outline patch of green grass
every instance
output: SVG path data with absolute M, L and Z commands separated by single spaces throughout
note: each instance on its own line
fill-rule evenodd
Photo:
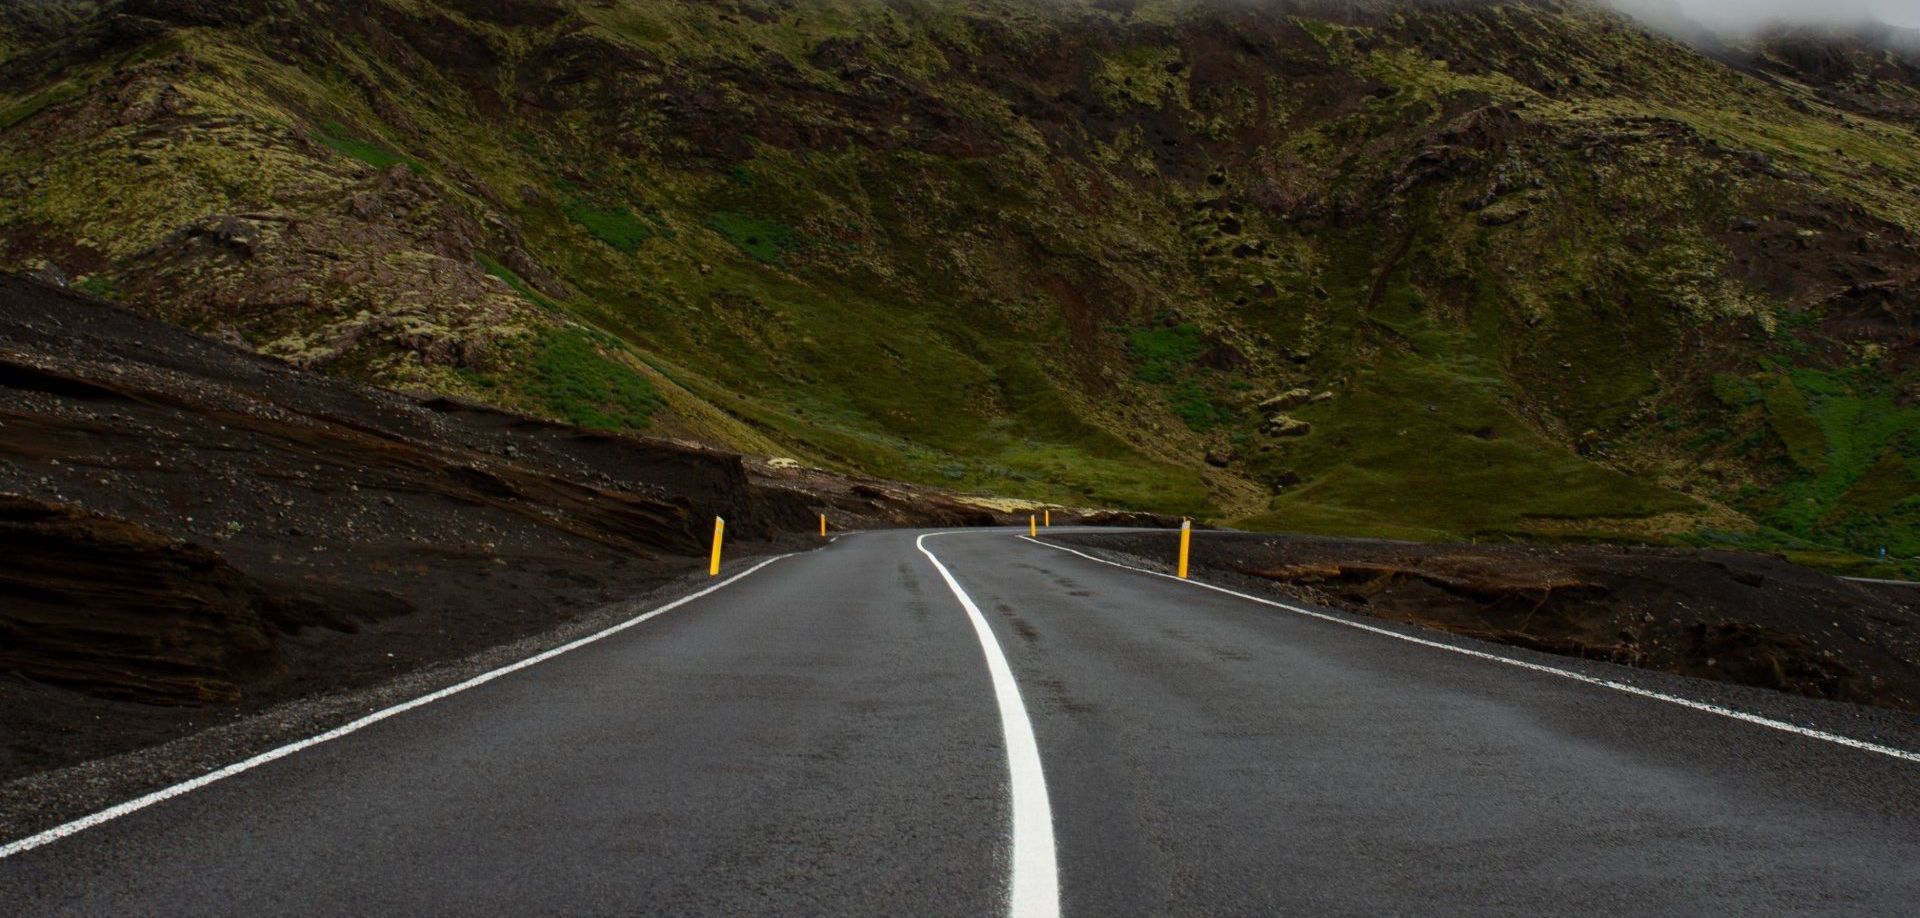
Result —
M 1201 331 L 1198 325 L 1191 323 L 1181 323 L 1176 325 L 1158 325 L 1131 331 L 1128 336 L 1128 348 L 1137 365 L 1136 376 L 1143 381 L 1164 384 L 1173 382 L 1194 364 L 1202 349 Z
M 101 274 L 92 274 L 78 280 L 73 286 L 78 289 L 102 299 L 114 300 L 119 298 L 120 292 L 117 284 L 111 277 Z
M 1782 376 L 1772 380 L 1765 388 L 1764 400 L 1770 425 L 1785 445 L 1791 459 L 1799 468 L 1818 474 L 1826 465 L 1827 444 L 1821 425 L 1809 411 L 1805 397 L 1792 379 Z
M 1778 550 L 1782 556 L 1793 563 L 1839 575 L 1891 579 L 1920 580 L 1920 560 L 1890 556 L 1887 560 L 1880 560 L 1876 554 L 1863 555 L 1829 550 L 1784 548 Z
M 1533 520 L 1637 519 L 1665 512 L 1698 509 L 1694 500 L 1582 458 L 1547 439 L 1505 409 L 1498 385 L 1477 361 L 1456 354 L 1445 360 L 1403 354 L 1383 357 L 1333 403 L 1303 407 L 1295 415 L 1316 425 L 1310 437 L 1270 445 L 1254 461 L 1298 471 L 1309 479 L 1276 498 L 1270 511 L 1239 522 L 1248 528 L 1320 531 L 1337 534 L 1427 539 L 1526 534 Z
M 317 139 L 330 149 L 383 170 L 397 164 L 403 164 L 416 174 L 425 174 L 426 167 L 414 158 L 395 152 L 376 142 L 355 135 L 347 127 L 336 121 L 327 121 L 322 124 Z
M 71 82 L 60 82 L 0 109 L 0 130 L 8 129 L 47 108 L 77 97 L 84 91 L 79 85 Z
M 1188 382 L 1177 387 L 1172 404 L 1174 412 L 1193 430 L 1203 432 L 1224 424 L 1231 423 L 1238 418 L 1233 411 L 1214 402 L 1211 392 L 1196 383 Z
M 1767 407 L 1770 425 L 1787 445 L 1799 473 L 1755 501 L 1765 523 L 1789 535 L 1823 546 L 1874 555 L 1882 547 L 1900 558 L 1920 555 L 1920 406 L 1900 403 L 1896 386 L 1866 370 L 1831 371 L 1796 369 L 1773 375 L 1767 382 Z
M 1205 345 L 1199 325 L 1189 322 L 1169 324 L 1163 319 L 1156 325 L 1127 331 L 1127 346 L 1135 367 L 1135 377 L 1144 382 L 1167 387 L 1168 403 L 1174 415 L 1193 431 L 1204 432 L 1239 419 L 1236 412 L 1216 402 L 1212 391 L 1195 377 L 1205 375 L 1197 372 L 1196 363 Z M 1238 387 L 1244 387 L 1245 380 L 1236 380 Z
M 1204 518 L 1216 512 L 1204 479 L 1195 470 L 1133 457 L 1106 458 L 1088 453 L 1074 446 L 1054 443 L 1028 442 L 1015 444 L 999 454 L 1002 461 L 1032 472 L 1041 482 L 1067 482 L 1071 484 L 1050 494 L 1047 489 L 1016 482 L 981 482 L 984 487 L 1012 494 L 1027 494 L 1065 502 L 1107 507 L 1135 507 Z
M 595 237 L 618 251 L 629 254 L 636 252 L 642 243 L 654 234 L 653 227 L 636 216 L 627 207 L 601 207 L 582 201 L 573 201 L 566 206 L 565 211 L 568 217 L 586 229 Z
M 783 252 L 797 244 L 798 236 L 792 229 L 780 223 L 736 212 L 715 213 L 707 222 L 708 227 L 721 235 L 742 252 L 763 263 L 778 263 Z
M 647 429 L 652 413 L 667 404 L 657 389 L 636 371 L 612 355 L 619 347 L 611 338 L 576 326 L 563 326 L 540 331 L 531 344 L 525 391 L 560 417 L 582 427 L 618 431 Z
M 1761 400 L 1760 388 L 1751 380 L 1731 373 L 1718 373 L 1712 379 L 1712 389 L 1716 399 L 1723 405 L 1733 408 L 1745 407 Z
M 561 307 L 528 284 L 513 271 L 485 253 L 476 253 L 476 259 L 485 272 L 505 282 L 525 299 L 549 310 L 561 311 Z

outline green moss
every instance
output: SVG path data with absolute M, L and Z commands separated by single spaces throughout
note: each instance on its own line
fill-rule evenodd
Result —
M 653 228 L 624 207 L 598 207 L 582 201 L 576 201 L 567 205 L 565 212 L 569 218 L 583 227 L 596 238 L 619 251 L 630 254 L 636 252 L 642 243 L 653 234 Z
M 1584 459 L 1548 440 L 1504 408 L 1497 385 L 1477 373 L 1474 361 L 1400 356 L 1385 359 L 1361 376 L 1337 402 L 1301 408 L 1295 415 L 1316 425 L 1312 435 L 1299 441 L 1280 441 L 1256 456 L 1256 463 L 1307 475 L 1307 482 L 1281 493 L 1270 512 L 1242 521 L 1251 528 L 1308 529 L 1346 534 L 1458 538 L 1528 534 L 1534 520 L 1633 519 L 1699 507 L 1695 500 Z
M 1211 392 L 1196 383 L 1188 382 L 1178 387 L 1173 400 L 1173 410 L 1191 429 L 1202 432 L 1233 422 L 1238 418 L 1235 412 L 1215 402 Z
M 1869 370 L 1823 371 L 1802 368 L 1766 378 L 1768 423 L 1788 446 L 1797 474 L 1750 500 L 1768 526 L 1788 537 L 1825 549 L 1875 554 L 1884 546 L 1896 557 L 1920 556 L 1920 407 L 1900 403 L 1898 388 Z
M 1760 389 L 1752 380 L 1730 373 L 1717 373 L 1712 379 L 1712 390 L 1717 400 L 1723 405 L 1735 408 L 1741 408 L 1761 401 Z
M 476 260 L 486 273 L 501 280 L 528 301 L 547 309 L 559 312 L 561 308 L 558 304 L 542 294 L 514 272 L 486 253 L 476 253 Z
M 1765 390 L 1764 399 L 1770 424 L 1785 446 L 1794 463 L 1802 469 L 1817 473 L 1826 467 L 1827 445 L 1821 424 L 1810 414 L 1804 395 L 1791 379 L 1783 376 L 1772 380 Z
M 73 286 L 85 292 L 98 297 L 111 300 L 118 299 L 120 295 L 119 287 L 112 277 L 101 274 L 92 274 L 78 280 Z
M 667 404 L 656 388 L 627 363 L 620 346 L 610 338 L 575 326 L 563 326 L 541 330 L 531 342 L 525 391 L 555 415 L 580 426 L 608 430 L 645 430 L 653 413 Z
M 1120 107 L 1142 105 L 1157 108 L 1170 105 L 1183 109 L 1191 108 L 1187 95 L 1187 66 L 1178 47 L 1135 47 L 1107 55 L 1094 82 L 1095 89 L 1110 104 Z
M 381 170 L 400 163 L 417 174 L 425 174 L 426 168 L 421 162 L 413 158 L 393 151 L 375 142 L 356 135 L 337 121 L 328 121 L 323 123 L 317 137 L 324 146 Z
M 735 212 L 725 212 L 712 215 L 707 222 L 708 227 L 725 238 L 742 252 L 763 263 L 775 263 L 780 260 L 782 253 L 797 244 L 798 236 L 792 229 L 777 222 Z
M 6 130 L 49 107 L 76 98 L 83 93 L 82 87 L 72 82 L 62 82 L 46 88 L 18 101 L 0 108 L 0 130 Z
M 1198 357 L 1202 348 L 1201 331 L 1198 325 L 1191 323 L 1182 323 L 1175 325 L 1158 325 L 1131 331 L 1128 335 L 1128 348 L 1137 366 L 1136 375 L 1143 381 L 1154 383 L 1172 383 L 1189 369 Z

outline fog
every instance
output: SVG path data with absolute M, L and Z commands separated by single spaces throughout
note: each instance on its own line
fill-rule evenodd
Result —
M 1776 23 L 1854 26 L 1870 19 L 1905 28 L 1920 28 L 1920 0 L 1610 0 L 1619 9 L 1663 27 L 1681 25 L 1687 18 L 1720 32 L 1741 32 Z

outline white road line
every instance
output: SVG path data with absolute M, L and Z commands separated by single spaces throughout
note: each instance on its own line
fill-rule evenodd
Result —
M 300 751 L 339 738 L 396 715 L 467 690 L 519 670 L 538 664 L 635 626 L 730 585 L 789 555 L 780 555 L 765 560 L 732 577 L 603 630 L 417 698 L 375 712 L 324 733 L 287 744 L 189 780 L 122 803 L 33 835 L 0 846 L 0 859 L 19 854 L 255 768 Z
M 1920 581 L 1874 578 L 1847 576 L 1842 576 L 1840 579 L 1856 582 L 1883 585 L 1907 587 L 1920 587 Z
M 1306 616 L 1412 643 L 1577 681 L 1729 718 L 1784 732 L 1920 764 L 1920 753 L 1814 729 L 1763 716 L 1563 669 L 1444 643 L 1365 624 L 1335 616 L 1190 579 L 1182 580 L 1169 574 L 1102 559 L 1070 548 L 1020 536 L 1024 540 L 1100 563 L 1210 590 Z
M 1013 918 L 1057 918 L 1060 913 L 1058 872 L 1049 798 L 1035 735 L 1010 666 L 984 615 L 940 560 L 923 543 L 932 533 L 916 538 L 916 547 L 928 558 L 967 612 L 981 645 L 991 675 L 1004 734 L 1010 776 L 1012 821 L 1009 915 Z

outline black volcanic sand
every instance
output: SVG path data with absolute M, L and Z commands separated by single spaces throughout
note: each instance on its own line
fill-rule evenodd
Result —
M 837 526 L 992 523 L 992 514 L 960 513 L 951 500 L 897 485 L 883 503 L 815 493 L 753 475 L 736 454 L 588 431 L 442 399 L 422 398 L 325 379 L 94 300 L 0 276 L 0 745 L 0 780 L 159 742 L 293 698 L 363 686 L 545 631 L 584 612 L 703 568 L 713 515 L 727 517 L 732 556 L 812 544 L 817 511 L 831 511 Z
M 1297 600 L 1521 647 L 1828 699 L 1920 713 L 1920 589 L 1849 581 L 1800 567 L 1769 555 L 1679 549 L 1570 546 L 1424 544 L 1210 531 L 1195 535 L 1191 560 L 1194 576 L 1233 581 Z M 1169 565 L 1177 549 L 1177 533 L 1063 533 L 1048 540 L 1129 555 L 1154 564 Z

